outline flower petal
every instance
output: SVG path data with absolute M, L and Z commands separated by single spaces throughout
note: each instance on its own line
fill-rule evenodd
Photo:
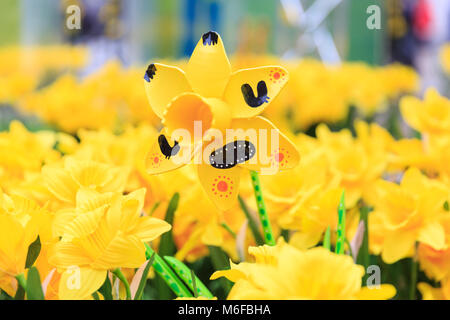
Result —
M 104 205 L 92 211 L 80 214 L 74 219 L 66 226 L 63 238 L 65 240 L 70 241 L 74 238 L 80 238 L 88 235 L 94 232 L 98 226 L 106 211 L 109 207 L 109 205 Z
M 59 241 L 55 246 L 53 254 L 50 256 L 49 260 L 50 264 L 54 265 L 59 268 L 65 268 L 76 265 L 87 265 L 91 263 L 92 259 L 86 255 L 85 250 L 81 247 L 71 242 Z
M 241 171 L 242 169 L 238 167 L 234 167 L 229 169 L 217 169 L 206 163 L 202 163 L 197 166 L 199 179 L 205 191 L 209 197 L 218 208 L 222 210 L 227 210 L 236 204 L 236 200 L 238 195 Z
M 99 289 L 104 282 L 106 278 L 107 272 L 106 270 L 98 270 L 87 268 L 77 268 L 73 267 L 66 270 L 62 275 L 60 280 L 59 289 L 59 298 L 62 300 L 80 300 L 89 299 L 92 293 Z
M 426 244 L 430 246 L 436 250 L 441 250 L 445 248 L 445 232 L 442 226 L 438 221 L 429 223 L 419 231 L 418 241 Z
M 221 37 L 215 32 L 211 31 L 204 34 L 198 43 L 191 57 L 187 66 L 186 75 L 191 86 L 195 92 L 205 97 L 212 97 L 221 98 L 228 81 L 231 74 L 231 68 Z
M 416 234 L 413 232 L 403 232 L 399 231 L 394 234 L 386 235 L 385 241 L 383 245 L 382 257 L 385 262 L 389 264 L 393 263 L 412 254 L 412 250 L 414 246 L 416 238 Z
M 276 97 L 287 82 L 289 78 L 288 72 L 284 68 L 276 66 L 268 66 L 256 68 L 240 70 L 232 74 L 230 80 L 225 89 L 224 95 L 224 99 L 232 108 L 232 112 L 233 118 L 247 118 L 255 116 L 261 113 Z
M 165 221 L 160 219 L 149 217 L 140 217 L 139 220 L 138 225 L 130 232 L 141 239 L 141 240 L 146 242 L 151 241 L 163 234 L 171 229 L 171 225 Z
M 100 269 L 112 269 L 120 267 L 129 268 L 138 268 L 145 260 L 145 247 L 143 242 L 137 236 L 128 236 L 118 233 L 107 245 L 102 251 L 100 255 L 92 265 L 92 267 Z
M 396 290 L 394 286 L 389 284 L 383 284 L 378 287 L 371 288 L 367 287 L 363 287 L 357 294 L 357 299 L 360 300 L 383 300 L 390 299 L 394 297 L 396 293 Z
M 44 166 L 42 170 L 43 179 L 45 184 L 51 193 L 57 198 L 62 201 L 71 203 L 75 203 L 75 199 L 77 191 L 80 187 L 72 177 L 69 172 L 63 169 L 59 168 L 53 168 L 48 166 Z
M 144 84 L 148 100 L 152 109 L 158 117 L 162 118 L 164 110 L 171 100 L 183 92 L 190 92 L 192 90 L 183 71 L 176 67 L 160 64 L 150 64 L 144 77 Z
M 246 169 L 260 171 L 264 174 L 273 174 L 281 170 L 290 169 L 296 166 L 300 159 L 300 155 L 294 144 L 273 125 L 270 121 L 263 117 L 258 116 L 250 119 L 234 119 L 232 123 L 233 137 L 227 136 L 227 142 L 234 140 L 241 140 L 250 141 L 256 148 L 255 156 L 242 164 Z

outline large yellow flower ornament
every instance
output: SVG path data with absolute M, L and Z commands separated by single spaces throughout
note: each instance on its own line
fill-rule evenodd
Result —
M 162 120 L 164 127 L 159 136 L 150 149 L 145 160 L 146 169 L 149 174 L 157 174 L 176 169 L 188 163 L 195 157 L 199 179 L 207 194 L 220 209 L 230 208 L 236 199 L 242 167 L 252 170 L 261 171 L 265 169 L 272 173 L 281 169 L 290 169 L 298 163 L 300 156 L 293 143 L 286 137 L 269 121 L 259 115 L 278 94 L 288 80 L 288 73 L 284 68 L 277 66 L 270 66 L 232 71 L 221 38 L 217 33 L 210 31 L 201 37 L 184 71 L 176 67 L 157 63 L 149 65 L 144 77 L 145 88 L 149 102 L 153 110 Z

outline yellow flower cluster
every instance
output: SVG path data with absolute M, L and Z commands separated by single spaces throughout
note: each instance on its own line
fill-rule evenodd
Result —
M 79 128 L 96 129 L 106 128 L 119 130 L 123 128 L 124 124 L 142 121 L 155 122 L 157 118 L 147 105 L 147 99 L 141 83 L 142 71 L 135 69 L 123 69 L 118 62 L 110 62 L 97 72 L 80 82 L 74 75 L 68 74 L 59 78 L 52 84 L 23 98 L 20 103 L 24 110 L 34 113 L 49 123 L 54 124 L 65 132 L 75 133 Z
M 158 218 L 141 215 L 159 199 L 164 199 L 163 192 L 142 172 L 143 147 L 147 141 L 156 135 L 155 130 L 147 125 L 129 128 L 119 137 L 107 131 L 94 132 L 83 130 L 79 132 L 80 142 L 68 135 L 49 132 L 31 133 L 18 122 L 12 122 L 9 131 L 1 134 L 2 155 L 0 166 L 1 179 L 0 210 L 1 227 L 0 252 L 0 288 L 12 296 L 17 289 L 17 283 L 14 278 L 24 272 L 29 245 L 40 236 L 41 250 L 36 265 L 42 277 L 50 277 L 47 299 L 88 299 L 105 281 L 108 270 L 119 268 L 137 268 L 146 261 L 144 242 L 149 242 L 170 229 L 170 225 Z M 81 285 L 73 289 L 70 285 L 70 276 L 75 266 L 79 269 Z
M 361 287 L 361 279 L 364 274 L 364 267 L 355 264 L 350 256 L 333 254 L 327 249 L 319 247 L 306 251 L 299 250 L 280 239 L 276 246 L 249 247 L 249 251 L 255 261 L 254 263 L 244 262 L 236 265 L 231 263 L 231 270 L 214 272 L 212 279 L 224 276 L 235 283 L 228 297 L 232 300 L 254 300 L 258 299 L 275 300 L 347 300 L 388 299 L 393 297 L 397 290 L 391 285 L 381 285 L 375 288 Z
M 57 74 L 61 72 L 76 70 L 82 67 L 86 64 L 88 57 L 87 52 L 84 48 L 65 46 L 50 46 L 46 47 L 32 47 L 28 48 L 18 47 L 8 47 L 0 49 L 0 105 L 6 103 L 13 103 L 23 96 L 32 92 L 40 83 L 53 74 Z
M 303 130 L 314 124 L 322 122 L 335 123 L 345 119 L 350 106 L 355 106 L 364 115 L 372 115 L 378 111 L 384 110 L 395 99 L 404 93 L 413 93 L 418 89 L 419 81 L 418 76 L 414 70 L 403 65 L 395 64 L 382 67 L 372 67 L 363 63 L 344 63 L 338 66 L 326 65 L 316 60 L 303 60 L 297 63 L 291 63 L 286 66 L 291 75 L 291 79 L 284 90 L 271 107 L 267 109 L 268 117 L 282 121 L 286 121 L 286 115 L 289 115 L 289 125 L 297 130 Z
M 415 93 L 419 79 L 412 69 L 398 65 L 373 67 L 360 63 L 345 63 L 339 66 L 328 66 L 314 60 L 306 60 L 281 63 L 275 58 L 265 57 L 260 59 L 236 57 L 232 67 L 238 69 L 269 64 L 281 64 L 290 74 L 290 81 L 264 113 L 279 126 L 300 152 L 301 163 L 290 171 L 260 177 L 263 194 L 274 235 L 278 242 L 276 246 L 258 246 L 252 219 L 259 233 L 258 210 L 250 177 L 240 174 L 239 202 L 221 211 L 202 188 L 196 166 L 190 164 L 162 175 L 149 175 L 146 156 L 153 141 L 158 141 L 158 117 L 149 109 L 140 69 L 125 69 L 116 62 L 109 63 L 96 73 L 82 80 L 71 74 L 64 74 L 45 87 L 34 90 L 46 71 L 80 67 L 85 59 L 81 51 L 63 52 L 64 48 L 52 48 L 60 51 L 59 57 L 73 56 L 72 65 L 65 60 L 51 59 L 52 51 L 39 51 L 36 55 L 42 64 L 29 68 L 29 77 L 17 79 L 19 85 L 14 85 L 14 74 L 26 74 L 21 66 L 0 65 L 6 90 L 0 93 L 0 101 L 10 102 L 58 127 L 59 131 L 29 132 L 20 121 L 13 121 L 6 132 L 0 132 L 0 289 L 13 297 L 19 289 L 18 279 L 29 271 L 26 267 L 29 248 L 39 236 L 41 251 L 35 263 L 41 277 L 46 299 L 89 299 L 116 270 L 122 270 L 130 280 L 146 262 L 145 243 L 151 242 L 156 249 L 160 236 L 171 229 L 178 260 L 192 262 L 209 255 L 212 247 L 219 247 L 232 259 L 229 271 L 216 268 L 212 280 L 223 276 L 235 283 L 228 299 L 390 299 L 397 293 L 391 285 L 381 285 L 376 291 L 361 284 L 366 270 L 354 262 L 357 252 L 339 256 L 319 246 L 328 227 L 334 233 L 338 228 L 337 206 L 345 190 L 346 226 L 347 252 L 358 239 L 359 210 L 363 207 L 374 208 L 369 214 L 369 251 L 390 265 L 408 257 L 416 259 L 428 278 L 441 282 L 441 288 L 434 288 L 424 282 L 417 285 L 424 299 L 450 299 L 450 220 L 448 216 L 450 197 L 450 101 L 431 88 L 422 99 L 408 95 L 400 100 L 400 111 L 405 122 L 420 134 L 420 138 L 396 139 L 380 125 L 359 120 L 350 128 L 334 131 L 323 122 L 337 122 L 345 118 L 350 106 L 356 106 L 366 117 L 388 106 L 404 93 Z M 164 221 L 170 199 L 177 192 L 180 196 L 172 226 Z M 297 131 L 319 123 L 312 137 Z M 0 52 L 0 56 L 16 61 L 13 48 Z M 79 286 L 72 283 L 75 267 L 82 281 Z M 149 90 L 157 90 L 157 81 L 148 81 Z M 163 75 L 164 65 L 158 65 L 159 73 Z

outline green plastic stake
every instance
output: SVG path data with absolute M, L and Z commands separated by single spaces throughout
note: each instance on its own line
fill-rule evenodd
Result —
M 331 247 L 330 242 L 330 226 L 328 226 L 325 232 L 323 243 L 323 247 L 327 249 L 328 250 L 330 250 Z
M 341 195 L 340 202 L 338 208 L 338 219 L 337 234 L 337 238 L 335 252 L 338 254 L 343 254 L 344 252 L 345 238 L 345 218 L 346 214 L 345 205 L 345 190 L 344 190 Z
M 273 246 L 276 244 L 273 234 L 266 208 L 264 200 L 262 193 L 261 186 L 259 178 L 259 174 L 255 171 L 250 171 L 251 178 L 253 186 L 255 196 L 257 204 L 258 211 L 262 226 L 264 234 L 264 239 L 266 244 Z
M 165 256 L 164 258 L 169 264 L 176 273 L 184 282 L 195 294 L 195 288 L 196 287 L 196 294 L 200 296 L 212 299 L 213 297 L 212 293 L 208 289 L 201 281 L 196 275 L 195 278 L 195 282 L 196 285 L 195 287 L 191 276 L 191 270 L 182 262 L 173 257 Z
M 163 258 L 162 258 L 146 243 L 144 243 L 146 248 L 146 258 L 149 259 L 155 253 L 154 259 L 153 266 L 156 272 L 160 275 L 175 294 L 179 297 L 193 297 L 190 291 L 176 275 L 170 267 L 166 263 Z

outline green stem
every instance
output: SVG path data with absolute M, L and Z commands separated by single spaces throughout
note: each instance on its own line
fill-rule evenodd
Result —
M 416 250 L 415 248 L 415 253 L 411 261 L 411 283 L 409 295 L 409 299 L 411 300 L 415 300 L 416 298 L 416 289 L 418 273 L 418 264 L 416 256 Z
M 331 247 L 330 242 L 330 232 L 331 234 L 330 226 L 328 226 L 325 233 L 323 243 L 323 247 L 327 249 L 328 250 L 330 250 Z
M 192 297 L 191 293 L 173 271 L 161 257 L 145 242 L 146 252 L 146 256 L 148 260 L 154 253 L 155 260 L 154 258 L 153 266 L 155 270 L 178 297 Z
M 236 233 L 232 231 L 229 225 L 224 222 L 220 224 L 222 225 L 221 226 L 229 233 L 230 233 L 233 238 L 236 239 Z
M 364 236 L 359 252 L 355 253 L 357 256 L 357 263 L 363 266 L 365 271 L 367 271 L 368 266 L 370 265 L 369 246 L 369 237 L 368 220 L 368 216 L 370 211 L 369 207 L 363 205 L 360 209 L 360 222 L 362 221 L 364 224 Z M 363 277 L 363 283 L 367 283 L 368 276 L 366 272 Z
M 254 190 L 257 206 L 258 211 L 262 226 L 264 234 L 265 243 L 272 246 L 276 244 L 273 234 L 266 208 L 264 200 L 262 193 L 261 186 L 259 178 L 259 174 L 255 171 L 250 171 L 251 178 Z
M 26 288 L 27 286 L 25 277 L 23 273 L 20 274 L 15 277 L 17 280 L 20 286 L 26 291 Z
M 248 225 L 250 229 L 251 230 L 256 243 L 259 246 L 264 244 L 264 240 L 261 235 L 259 231 L 258 227 L 255 221 L 251 215 L 245 202 L 240 196 L 238 196 L 238 200 L 240 204 L 242 210 L 246 216 L 246 217 L 248 221 Z
M 112 273 L 117 276 L 118 279 L 124 284 L 126 291 L 126 298 L 127 300 L 131 300 L 131 292 L 129 284 L 126 278 L 123 274 L 121 270 L 118 268 L 114 270 L 113 269 Z

